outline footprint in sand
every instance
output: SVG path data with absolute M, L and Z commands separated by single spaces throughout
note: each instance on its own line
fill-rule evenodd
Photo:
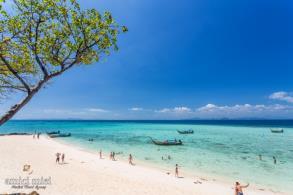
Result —
M 192 182 L 195 184 L 202 184 L 202 182 L 197 180 L 198 181 Z

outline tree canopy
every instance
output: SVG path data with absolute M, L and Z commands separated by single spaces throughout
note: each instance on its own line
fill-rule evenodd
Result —
M 77 65 L 91 64 L 99 61 L 104 55 L 108 55 L 113 51 L 118 50 L 117 41 L 117 37 L 119 33 L 128 31 L 126 27 L 118 25 L 114 20 L 110 12 L 99 13 L 96 9 L 82 9 L 76 0 L 13 0 L 12 12 L 3 8 L 3 4 L 4 0 L 0 0 L 0 98 L 16 92 L 26 93 L 25 98 L 19 103 L 13 106 L 5 115 L 0 118 L 0 125 L 4 123 L 8 120 L 18 111 L 50 80 Z

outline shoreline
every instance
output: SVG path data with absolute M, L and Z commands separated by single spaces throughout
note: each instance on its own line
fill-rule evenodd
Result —
M 60 193 L 64 194 L 68 193 L 73 194 L 118 194 L 125 190 L 129 194 L 195 194 L 212 195 L 233 194 L 233 184 L 231 184 L 217 180 L 201 179 L 205 177 L 187 175 L 183 170 L 179 172 L 185 178 L 175 178 L 172 170 L 169 176 L 161 169 L 144 162 L 136 160 L 134 155 L 134 160 L 135 166 L 130 166 L 126 160 L 122 159 L 118 159 L 118 161 L 113 161 L 109 160 L 107 155 L 103 155 L 104 159 L 100 160 L 98 154 L 80 147 L 66 143 L 63 141 L 53 140 L 42 135 L 39 140 L 34 139 L 30 136 L 6 136 L 0 137 L 1 148 L 0 149 L 0 155 L 4 157 L 1 161 L 0 176 L 0 193 L 31 192 L 31 189 L 25 189 L 22 191 L 18 191 L 4 184 L 3 180 L 8 177 L 25 176 L 29 176 L 20 170 L 22 165 L 28 163 L 32 166 L 34 171 L 30 176 L 44 177 L 51 174 L 52 180 L 52 184 L 43 190 L 39 188 L 39 193 L 44 194 Z M 255 188 L 253 185 L 244 191 L 248 194 L 254 195 L 287 194 L 285 193 L 275 193 L 267 190 L 263 191 Z M 55 164 L 55 152 L 65 152 L 65 162 L 68 164 L 60 165 Z M 77 186 L 73 190 L 72 186 Z M 193 183 L 197 180 L 197 184 Z
M 184 166 L 180 166 L 180 163 L 179 166 L 179 174 L 183 175 L 184 177 L 185 178 L 190 180 L 198 182 L 199 181 L 204 182 L 208 181 L 209 182 L 214 182 L 227 186 L 233 186 L 233 181 L 228 181 L 230 180 L 226 177 L 222 176 L 209 175 L 206 173 L 202 172 L 198 170 L 193 170 L 192 174 L 190 171 L 192 170 L 184 170 Z M 131 154 L 134 156 L 134 163 L 138 165 L 139 166 L 155 170 L 162 173 L 170 176 L 174 176 L 175 169 L 175 165 L 174 164 L 174 169 L 168 168 L 163 165 L 158 164 L 150 162 L 148 162 L 145 160 L 140 160 L 135 159 L 135 154 Z M 99 148 L 96 152 L 93 149 L 87 148 L 80 146 L 76 146 L 69 142 L 71 141 L 67 141 L 60 139 L 53 139 L 52 141 L 72 147 L 78 150 L 89 153 L 98 157 Z M 264 186 L 257 186 L 252 183 L 248 187 L 254 191 L 259 191 L 277 194 L 288 195 L 290 193 L 281 191 L 270 189 Z M 123 163 L 128 164 L 128 160 L 121 158 L 120 159 L 118 154 L 118 160 L 115 162 L 119 162 Z M 106 150 L 106 155 L 104 155 L 104 151 L 102 147 L 103 155 L 104 156 L 106 156 L 106 160 L 111 161 L 108 158 L 110 151 Z M 45 138 L 49 139 L 51 138 L 47 137 Z M 169 172 L 171 174 L 166 174 Z

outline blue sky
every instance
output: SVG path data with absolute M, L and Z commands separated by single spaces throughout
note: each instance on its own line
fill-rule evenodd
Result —
M 158 1 L 152 0 L 145 1 L 129 0 L 101 0 L 97 1 L 80 1 L 82 8 L 89 8 L 94 7 L 101 11 L 109 10 L 120 24 L 125 25 L 129 28 L 129 32 L 120 36 L 119 41 L 120 50 L 97 64 L 75 68 L 52 82 L 35 97 L 15 118 L 72 118 L 95 119 L 172 119 L 195 118 L 237 118 L 241 117 L 276 118 L 293 118 L 293 27 L 292 23 L 293 15 L 293 2 L 288 0 L 279 1 L 275 0 L 247 0 L 243 1 L 227 0 L 162 0 Z M 10 105 L 18 99 L 18 94 L 0 104 L 0 111 L 4 112 Z

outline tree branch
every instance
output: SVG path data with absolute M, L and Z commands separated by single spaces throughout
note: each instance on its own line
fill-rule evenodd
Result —
M 31 90 L 29 86 L 23 78 L 12 68 L 8 62 L 3 56 L 4 55 L 0 54 L 0 58 L 6 66 L 11 73 L 19 80 L 26 89 L 29 94 L 31 91 Z
M 39 32 L 38 33 L 39 29 L 39 25 L 40 25 L 42 21 L 41 22 L 41 18 L 40 17 L 37 23 L 35 31 L 36 31 L 35 34 L 35 39 L 34 50 L 35 58 L 37 62 L 37 63 L 42 71 L 44 75 L 44 79 L 45 78 L 48 76 L 48 72 L 47 70 L 41 61 L 38 55 L 37 47 Z
M 26 97 L 23 100 L 22 99 L 20 103 L 16 104 L 10 108 L 10 110 L 0 118 L 0 126 L 9 120 L 23 107 L 29 102 L 32 98 L 42 87 L 48 80 L 49 79 L 43 79 L 32 89 L 30 93 L 28 93 Z

